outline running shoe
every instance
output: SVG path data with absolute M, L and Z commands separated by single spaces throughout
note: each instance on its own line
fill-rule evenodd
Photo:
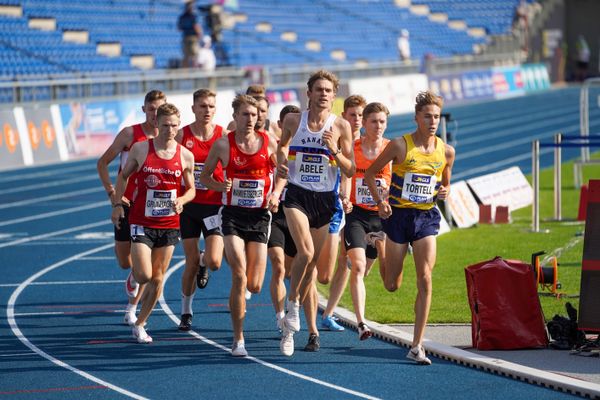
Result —
M 300 306 L 298 302 L 292 302 L 288 301 L 287 308 L 287 313 L 285 317 L 285 324 L 288 329 L 294 332 L 298 332 L 300 329 L 300 321 L 299 310 Z
M 360 340 L 366 340 L 372 336 L 372 332 L 369 328 L 364 322 L 360 322 L 358 325 L 358 335 Z
M 304 351 L 311 352 L 315 352 L 319 351 L 320 347 L 320 339 L 318 335 L 313 333 L 312 332 L 309 336 L 308 342 L 306 346 L 304 347 Z
M 234 342 L 232 347 L 232 351 L 231 353 L 233 357 L 244 357 L 248 356 L 248 353 L 246 349 L 245 350 L 245 345 L 244 341 L 236 341 L 238 342 Z
M 200 264 L 199 269 L 196 278 L 197 287 L 200 289 L 204 289 L 207 285 L 209 280 L 209 272 L 207 267 Z
M 288 356 L 292 356 L 294 352 L 294 337 L 293 339 L 294 332 L 287 327 L 284 319 L 283 322 L 282 337 L 280 343 L 280 350 L 283 355 Z
M 137 320 L 137 318 L 134 311 L 130 312 L 125 312 L 124 317 L 124 322 L 125 324 L 130 326 L 134 326 Z
M 324 318 L 323 316 L 321 323 L 321 327 L 324 329 L 330 330 L 331 331 L 340 332 L 345 330 L 345 328 L 338 324 L 336 320 L 331 316 L 325 316 Z
M 365 235 L 365 239 L 367 244 L 373 247 L 377 246 L 375 245 L 376 241 L 385 240 L 386 236 L 386 235 L 383 231 L 379 231 L 377 232 L 370 232 Z
M 419 364 L 422 365 L 431 365 L 431 360 L 427 357 L 424 349 L 422 345 L 418 345 L 418 346 L 411 348 L 408 353 L 406 357 L 407 358 L 414 361 Z
M 132 333 L 133 337 L 137 340 L 138 343 L 146 344 L 148 343 L 152 343 L 153 339 L 147 333 L 144 328 L 145 327 L 134 325 L 132 328 Z
M 279 318 L 281 317 L 276 316 L 276 323 L 277 329 L 281 335 L 282 331 L 283 333 L 283 319 L 284 317 Z
M 192 318 L 193 318 L 192 314 L 182 314 L 179 326 L 178 325 L 178 330 L 183 331 L 190 331 L 192 326 Z
M 138 294 L 139 290 L 139 285 L 135 280 L 133 277 L 132 272 L 130 271 L 126 281 L 125 285 L 127 296 L 131 298 L 135 298 Z

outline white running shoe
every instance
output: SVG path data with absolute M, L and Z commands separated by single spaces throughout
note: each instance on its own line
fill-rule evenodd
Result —
M 424 349 L 422 345 L 418 345 L 418 346 L 411 348 L 408 353 L 406 357 L 407 358 L 412 360 L 421 365 L 431 365 L 431 360 L 427 357 Z
M 245 291 L 245 298 L 246 300 L 250 300 L 252 296 L 252 294 L 247 288 Z
M 280 350 L 283 355 L 288 356 L 292 356 L 294 352 L 294 337 L 293 339 L 294 332 L 287 328 L 285 320 L 283 320 L 282 333 L 282 337 L 280 343 Z
M 358 324 L 358 334 L 359 338 L 361 341 L 366 340 L 372 336 L 372 332 L 367 325 L 363 322 L 362 322 Z
M 285 317 L 285 325 L 288 329 L 294 333 L 300 331 L 300 320 L 299 311 L 300 307 L 299 302 L 292 302 L 288 301 L 287 308 L 287 313 Z
M 386 236 L 386 235 L 383 231 L 380 231 L 376 232 L 370 232 L 365 235 L 365 239 L 367 244 L 373 247 L 377 246 L 375 245 L 376 241 L 381 241 L 385 240 Z
M 276 316 L 276 325 L 279 332 L 282 333 L 283 331 L 283 323 L 284 317 L 279 318 L 281 317 Z
M 139 289 L 139 285 L 135 280 L 133 277 L 132 272 L 130 271 L 126 281 L 125 286 L 126 292 L 128 297 L 133 298 L 134 298 L 138 295 Z
M 233 357 L 244 357 L 248 356 L 248 353 L 246 349 L 245 350 L 245 345 L 244 341 L 236 341 L 238 342 L 234 342 L 232 347 L 232 351 L 231 353 Z
M 135 314 L 135 311 L 130 311 L 132 312 L 125 312 L 124 316 L 124 320 L 123 318 L 125 324 L 130 326 L 134 326 L 137 320 L 137 318 Z
M 153 339 L 147 333 L 144 328 L 145 327 L 134 325 L 132 328 L 132 332 L 133 336 L 137 341 L 139 343 L 145 344 L 150 343 L 152 343 Z

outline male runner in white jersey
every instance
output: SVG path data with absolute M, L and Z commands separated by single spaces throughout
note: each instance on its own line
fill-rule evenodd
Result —
M 146 94 L 142 108 L 145 115 L 145 122 L 123 128 L 115 138 L 113 142 L 98 160 L 97 165 L 98 174 L 112 204 L 119 202 L 123 204 L 125 216 L 119 227 L 114 229 L 115 241 L 115 253 L 119 266 L 123 269 L 130 269 L 132 264 L 131 255 L 130 229 L 128 221 L 128 216 L 135 189 L 135 179 L 131 179 L 126 191 L 121 199 L 115 198 L 115 188 L 111 181 L 108 170 L 108 165 L 120 154 L 120 170 L 125 166 L 130 148 L 134 143 L 156 137 L 158 133 L 158 129 L 156 125 L 156 116 L 158 108 L 166 102 L 166 95 L 158 90 L 152 90 Z M 142 294 L 143 290 L 133 279 L 130 271 L 126 281 L 126 292 L 129 298 L 124 317 L 124 322 L 132 327 L 136 321 L 136 308 Z
M 283 335 L 279 346 L 283 354 L 290 356 L 294 353 L 293 333 L 300 331 L 299 309 L 300 303 L 309 292 L 310 286 L 314 284 L 314 261 L 318 258 L 327 234 L 330 220 L 335 210 L 336 194 L 334 190 L 339 170 L 347 176 L 352 176 L 355 170 L 351 127 L 348 122 L 332 114 L 331 110 L 337 91 L 339 82 L 336 76 L 328 71 L 320 70 L 313 74 L 307 82 L 308 89 L 309 109 L 300 114 L 289 114 L 285 120 L 277 152 L 278 168 L 278 176 L 288 179 L 288 187 L 284 204 L 284 211 L 297 252 L 291 267 L 290 290 L 288 297 L 287 313 L 283 325 Z

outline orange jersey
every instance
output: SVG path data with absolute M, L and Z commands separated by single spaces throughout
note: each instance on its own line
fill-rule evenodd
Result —
M 363 138 L 360 138 L 354 142 L 354 151 L 356 168 L 356 172 L 352 178 L 352 187 L 350 195 L 350 200 L 352 204 L 371 211 L 377 211 L 377 207 L 367 185 L 364 180 L 365 173 L 374 161 L 374 159 L 367 159 L 364 155 L 362 149 L 362 144 Z M 391 163 L 388 163 L 385 167 L 378 171 L 375 177 L 379 195 L 383 196 L 384 191 L 389 187 L 391 180 Z M 389 139 L 383 139 L 383 143 L 377 155 L 380 154 L 389 142 Z

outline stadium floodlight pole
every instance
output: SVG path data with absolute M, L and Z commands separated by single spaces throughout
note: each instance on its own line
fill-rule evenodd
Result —
M 539 140 L 532 141 L 532 172 L 533 194 L 532 217 L 532 232 L 539 232 L 539 154 L 540 144 Z
M 555 146 L 554 151 L 554 218 L 557 222 L 562 220 L 561 204 L 562 180 L 562 174 L 561 176 L 562 168 L 562 150 L 561 146 L 562 140 L 562 133 L 557 133 L 554 138 L 554 142 Z

